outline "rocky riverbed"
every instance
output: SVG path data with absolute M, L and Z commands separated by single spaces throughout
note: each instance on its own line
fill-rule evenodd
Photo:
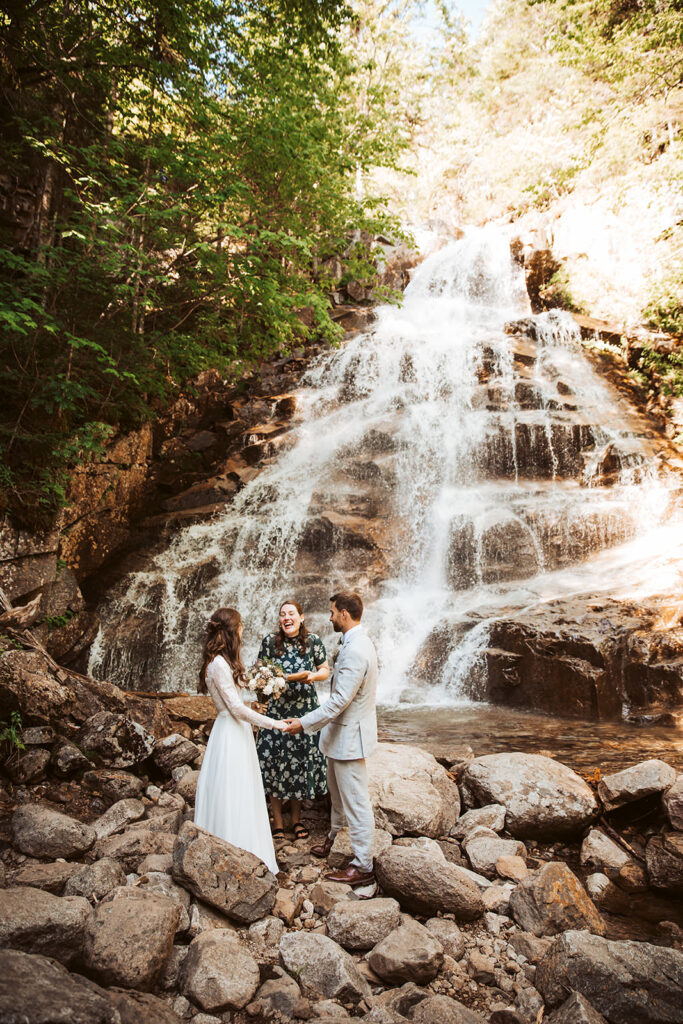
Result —
M 411 744 L 383 743 L 369 762 L 374 819 L 377 885 L 360 890 L 323 879 L 329 865 L 312 857 L 308 847 L 326 832 L 327 812 L 323 801 L 305 809 L 312 839 L 288 843 L 278 853 L 281 872 L 274 877 L 257 858 L 194 827 L 193 796 L 212 716 L 210 701 L 187 696 L 148 700 L 110 689 L 88 690 L 87 680 L 66 676 L 60 682 L 38 655 L 19 651 L 0 675 L 4 699 L 21 663 L 31 677 L 34 706 L 61 698 L 62 715 L 23 729 L 24 750 L 9 760 L 2 789 L 0 923 L 0 1021 L 28 1024 L 148 1021 L 152 1024 L 308 1020 L 337 1024 L 352 1018 L 384 1024 L 531 1024 L 543 1020 L 558 1024 L 683 1022 L 683 776 L 663 758 L 651 758 L 589 780 L 548 756 L 515 751 L 474 756 L 463 745 L 425 750 Z M 343 865 L 351 850 L 343 831 L 330 853 L 329 866 Z M 21 688 L 14 697 L 27 715 Z

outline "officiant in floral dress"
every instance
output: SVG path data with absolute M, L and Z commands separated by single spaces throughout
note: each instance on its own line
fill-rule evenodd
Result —
M 303 733 L 297 735 L 261 730 L 257 740 L 257 749 L 265 791 L 269 798 L 273 821 L 273 837 L 277 845 L 285 841 L 283 802 L 290 800 L 291 828 L 296 839 L 306 838 L 309 832 L 300 821 L 302 800 L 328 793 L 326 759 L 319 749 L 317 736 Z M 302 608 L 296 601 L 288 600 L 280 607 L 278 632 L 264 636 L 259 651 L 259 660 L 268 659 L 280 665 L 286 674 L 287 688 L 283 694 L 268 701 L 268 715 L 278 719 L 297 718 L 319 707 L 315 683 L 329 678 L 329 669 L 325 648 L 320 637 L 306 629 Z

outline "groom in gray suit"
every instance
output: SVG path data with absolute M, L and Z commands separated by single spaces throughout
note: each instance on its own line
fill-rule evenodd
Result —
M 320 733 L 320 749 L 328 758 L 328 781 L 332 807 L 330 833 L 323 844 L 311 849 L 316 856 L 325 857 L 330 851 L 336 834 L 344 823 L 344 818 L 348 822 L 353 858 L 346 869 L 328 873 L 325 878 L 353 885 L 365 884 L 373 880 L 373 860 L 374 816 L 368 795 L 368 780 L 365 760 L 377 746 L 376 694 L 377 678 L 377 658 L 374 644 L 360 624 L 364 604 L 358 593 L 339 593 L 332 596 L 330 620 L 335 631 L 343 633 L 341 645 L 334 669 L 329 698 L 318 708 L 297 719 L 288 720 L 288 732 Z

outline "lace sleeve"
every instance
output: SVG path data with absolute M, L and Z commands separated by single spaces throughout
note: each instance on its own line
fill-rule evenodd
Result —
M 247 721 L 252 725 L 258 727 L 275 728 L 275 720 L 266 716 L 259 714 L 243 704 L 234 682 L 232 672 L 229 666 L 223 658 L 219 656 L 212 661 L 207 672 L 211 683 L 215 687 L 227 709 L 235 719 Z

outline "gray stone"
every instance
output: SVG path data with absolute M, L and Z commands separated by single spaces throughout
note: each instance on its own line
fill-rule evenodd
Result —
M 415 1024 L 486 1024 L 486 1020 L 482 1015 L 468 1007 L 459 1001 L 443 995 L 435 995 L 419 1003 L 414 1012 L 412 1019 Z
M 262 949 L 274 948 L 278 948 L 280 941 L 285 930 L 285 924 L 278 918 L 273 916 L 262 919 L 249 926 L 248 933 L 249 938 L 254 945 Z
M 55 733 L 53 728 L 49 726 L 36 726 L 26 728 L 22 730 L 22 740 L 25 746 L 49 746 L 55 741 Z
M 91 763 L 78 747 L 67 741 L 63 741 L 56 746 L 51 755 L 51 765 L 54 772 L 58 775 L 64 778 L 74 775 L 80 771 L 85 771 L 91 767 Z
M 119 861 L 127 874 L 133 872 L 143 858 L 152 855 L 172 855 L 177 836 L 171 833 L 157 832 L 142 829 L 116 834 L 98 842 L 95 853 L 98 858 L 107 857 Z
M 409 981 L 419 984 L 426 984 L 436 976 L 443 962 L 443 949 L 441 944 L 429 930 L 415 920 L 407 918 L 405 922 L 391 932 L 374 947 L 368 957 L 368 962 L 373 971 L 386 983 L 396 985 Z
M 372 994 L 370 987 L 359 971 L 352 957 L 330 938 L 316 933 L 300 931 L 283 934 L 280 944 L 280 960 L 285 969 L 297 979 L 304 994 L 311 999 L 326 998 L 356 1003 Z
M 82 869 L 85 865 L 75 862 L 56 861 L 49 863 L 32 863 L 24 865 L 13 874 L 11 878 L 12 885 L 28 886 L 46 891 L 56 895 L 61 895 L 68 880 Z
M 460 929 L 455 922 L 445 918 L 434 917 L 426 921 L 425 926 L 430 932 L 441 944 L 446 955 L 450 956 L 454 960 L 460 960 L 465 950 L 464 938 Z
M 176 782 L 175 788 L 177 794 L 190 804 L 194 804 L 196 796 L 196 789 L 199 776 L 199 771 L 189 770 Z
M 180 988 L 184 995 L 202 1009 L 211 1012 L 242 1009 L 252 1000 L 258 988 L 260 978 L 258 964 L 233 932 L 222 930 L 205 931 L 193 939 L 180 972 Z
M 663 792 L 676 782 L 677 771 L 665 762 L 658 759 L 651 759 L 613 774 L 604 776 L 598 784 L 598 794 L 605 807 L 609 811 L 637 800 Z
M 516 922 L 525 930 L 540 936 L 552 935 L 569 929 L 584 928 L 601 935 L 605 929 L 604 922 L 580 882 L 566 864 L 559 862 L 550 862 L 533 872 L 514 889 L 510 898 L 510 911 Z
M 188 937 L 191 939 L 204 932 L 219 929 L 226 929 L 235 932 L 236 926 L 226 915 L 211 907 L 204 904 L 200 901 L 193 901 L 190 908 L 189 917 L 189 926 L 187 930 Z
M 0 947 L 18 949 L 28 953 L 48 955 L 67 965 L 80 957 L 83 945 L 85 929 L 91 913 L 90 905 L 86 900 L 76 897 L 61 898 L 39 889 L 23 886 L 0 890 Z
M 581 849 L 581 866 L 593 872 L 601 872 L 622 888 L 629 891 L 644 891 L 649 886 L 644 868 L 622 847 L 599 829 L 591 829 L 588 835 L 583 841 Z
M 471 830 L 482 825 L 497 833 L 503 831 L 505 823 L 506 808 L 499 804 L 492 804 L 484 807 L 474 808 L 465 812 L 456 822 L 451 830 L 451 836 L 459 839 L 467 836 Z
M 200 752 L 196 744 L 179 734 L 175 733 L 165 737 L 157 742 L 154 752 L 154 760 L 160 770 L 170 776 L 171 770 L 184 764 L 190 764 L 196 759 Z
M 66 884 L 64 891 L 64 895 L 81 896 L 92 902 L 98 902 L 119 886 L 126 886 L 126 876 L 119 862 L 108 858 L 103 858 L 90 865 L 85 865 L 75 874 L 71 876 Z
M 144 857 L 137 867 L 135 872 L 139 875 L 143 875 L 149 871 L 171 873 L 173 860 L 172 854 L 151 854 Z
M 683 831 L 683 772 L 677 776 L 676 780 L 670 788 L 664 793 L 662 798 L 664 810 L 667 815 L 672 827 L 676 830 Z
M 99 840 L 107 838 L 111 835 L 122 830 L 127 825 L 142 818 L 145 813 L 145 806 L 140 799 L 126 798 L 115 803 L 99 818 L 95 821 L 93 826 Z
M 398 900 L 402 907 L 408 911 L 430 916 L 438 911 L 454 914 L 459 920 L 471 920 L 480 916 L 484 910 L 482 898 L 478 889 L 462 868 L 439 860 L 421 850 L 393 846 L 380 855 L 376 862 L 376 874 L 384 892 Z
M 419 835 L 435 838 L 449 833 L 460 813 L 460 797 L 457 785 L 431 754 L 419 748 L 405 744 L 380 743 L 375 751 L 367 760 L 370 799 L 374 810 L 376 826 L 396 836 L 406 834 Z
M 150 756 L 155 746 L 155 739 L 143 726 L 124 715 L 106 711 L 101 711 L 87 719 L 77 736 L 78 745 L 87 755 L 94 756 L 110 768 L 123 769 L 136 765 Z
M 333 882 L 325 879 L 322 879 L 312 887 L 310 896 L 316 912 L 325 915 L 340 901 L 347 900 L 350 895 L 353 892 L 352 887 L 344 883 Z
M 96 835 L 92 827 L 63 814 L 41 806 L 32 804 L 19 807 L 14 813 L 12 819 L 13 841 L 15 846 L 21 852 L 30 856 L 49 859 L 63 858 L 67 859 L 81 855 L 90 849 L 95 843 Z
M 84 947 L 84 961 L 89 972 L 104 984 L 146 990 L 151 989 L 161 974 L 171 952 L 180 912 L 179 906 L 166 898 L 133 889 L 129 892 L 101 904 L 93 910 L 86 928 Z
M 149 993 L 129 991 L 116 988 L 109 988 L 107 993 L 113 1005 L 120 1015 L 121 1024 L 166 1024 L 180 1024 L 179 1018 L 170 1006 L 161 999 Z
M 5 1024 L 121 1024 L 121 1018 L 107 992 L 91 981 L 69 972 L 56 960 L 15 950 L 0 950 L 0 1020 Z
M 27 751 L 9 771 L 14 782 L 24 784 L 36 782 L 43 777 L 50 761 L 50 751 L 37 747 Z
M 652 837 L 648 842 L 646 848 L 646 857 L 647 869 L 651 885 L 655 888 L 678 894 L 683 894 L 683 833 L 676 832 Z
M 507 840 L 499 837 L 490 830 L 485 833 L 480 831 L 472 832 L 463 840 L 463 845 L 473 871 L 493 879 L 497 874 L 496 865 L 500 856 L 517 856 L 526 861 L 527 851 L 523 843 L 518 840 Z
M 514 837 L 554 838 L 574 834 L 586 828 L 599 814 L 599 806 L 588 784 L 569 768 L 545 756 L 513 752 L 488 755 L 475 759 L 464 770 L 461 786 L 468 801 L 485 805 L 496 803 L 506 807 L 505 826 Z
M 190 822 L 184 822 L 173 849 L 173 878 L 201 899 L 239 923 L 248 924 L 269 914 L 274 906 L 278 885 L 276 878 L 259 858 L 211 835 Z
M 275 968 L 279 976 L 263 983 L 257 992 L 254 1001 L 250 1006 L 249 1011 L 253 1010 L 267 1017 L 272 1017 L 278 1014 L 283 1018 L 289 1020 L 294 1018 L 297 1005 L 301 998 L 301 992 L 297 982 L 281 968 Z M 339 1010 L 339 1006 L 334 1009 Z
M 157 987 L 163 991 L 174 990 L 178 988 L 181 967 L 188 953 L 189 946 L 181 945 L 174 945 L 157 981 Z
M 681 1024 L 683 1020 L 683 952 L 642 942 L 628 941 L 610 941 L 583 931 L 568 931 L 556 939 L 537 967 L 535 983 L 550 1009 L 566 1001 L 574 990 L 583 995 L 597 1012 L 602 1013 L 611 1024 Z
M 134 798 L 140 795 L 144 788 L 144 782 L 132 773 L 121 770 L 105 769 L 87 771 L 82 778 L 83 786 L 90 791 L 103 797 L 107 802 L 112 803 L 122 799 Z
M 595 1010 L 584 996 L 574 991 L 565 1002 L 547 1018 L 547 1024 L 606 1024 L 605 1018 Z
M 327 933 L 332 940 L 349 950 L 357 951 L 370 949 L 400 925 L 401 915 L 400 906 L 396 900 L 388 898 L 375 898 L 367 900 L 348 900 L 337 903 L 327 918 Z
M 180 907 L 180 914 L 177 926 L 177 933 L 181 934 L 187 931 L 190 925 L 190 906 L 191 900 L 190 893 L 184 888 L 174 883 L 169 874 L 162 872 L 150 872 L 140 877 L 136 885 L 143 892 L 155 893 L 169 899 Z
M 551 946 L 553 941 L 552 938 L 535 936 L 532 932 L 518 931 L 514 930 L 509 937 L 509 943 L 517 953 L 523 956 L 532 964 L 537 964 L 542 958 Z

